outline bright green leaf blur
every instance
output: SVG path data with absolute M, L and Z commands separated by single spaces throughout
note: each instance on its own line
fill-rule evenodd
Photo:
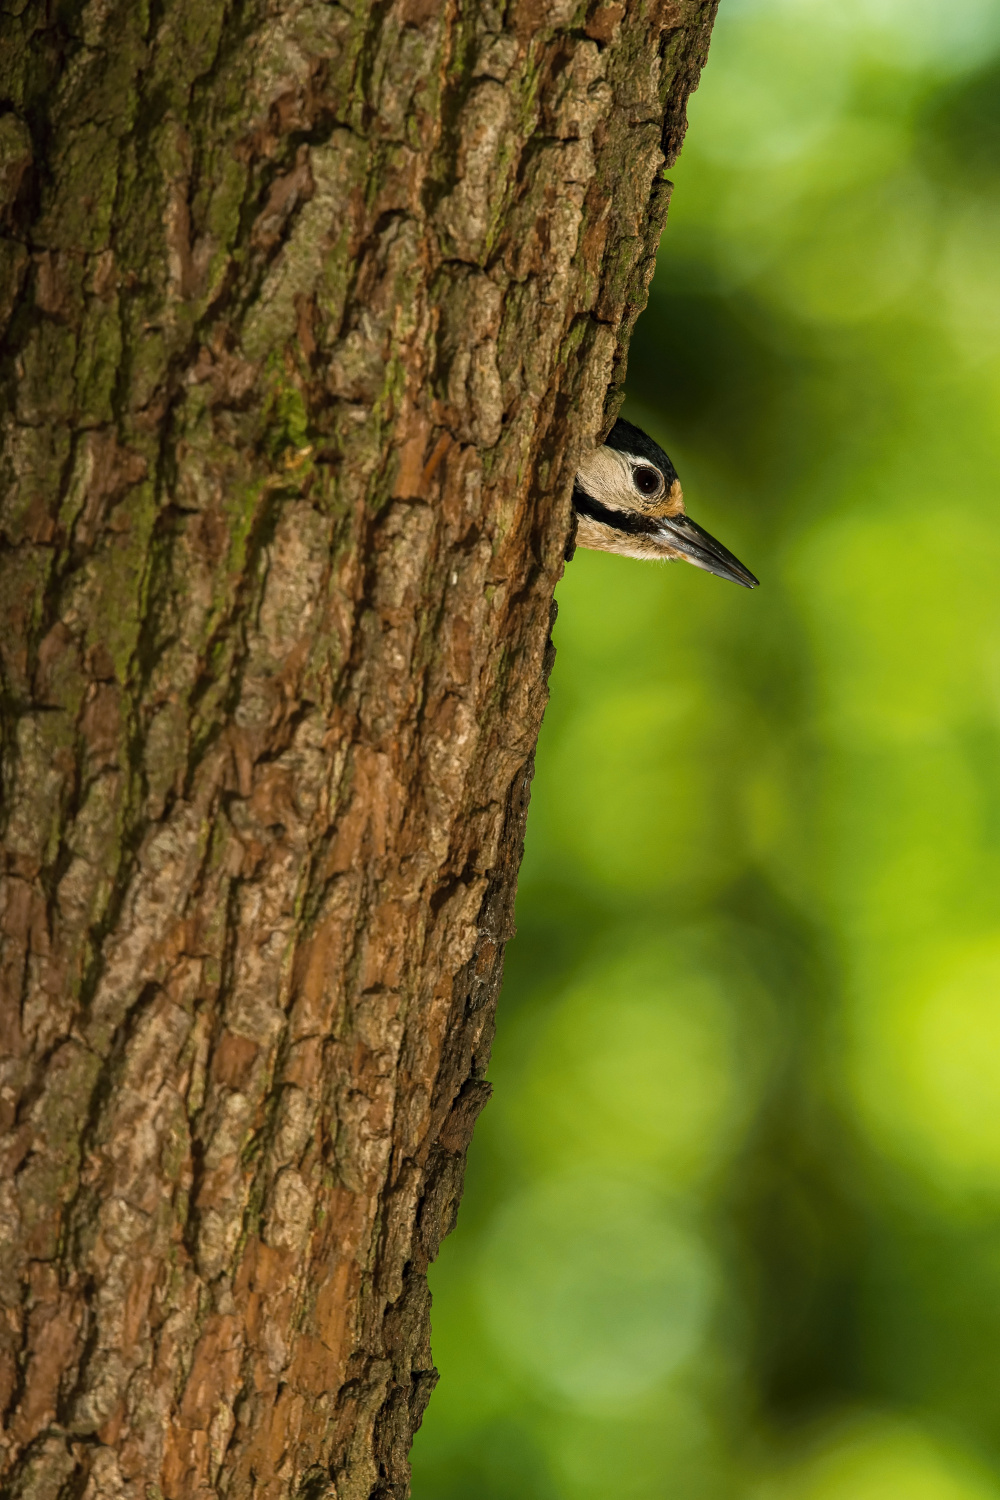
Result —
M 681 472 L 690 512 L 762 578 L 753 594 L 691 569 L 578 552 L 559 589 L 558 656 L 539 755 L 519 904 L 491 1074 L 497 1094 L 477 1129 L 460 1223 L 432 1275 L 434 1352 L 442 1377 L 414 1451 L 414 1500 L 1000 1500 L 1000 0 L 723 0 L 707 71 L 694 101 L 658 275 L 633 345 L 627 413 L 666 445 Z

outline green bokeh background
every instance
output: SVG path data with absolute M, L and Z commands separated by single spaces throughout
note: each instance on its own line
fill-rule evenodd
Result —
M 984 0 L 723 0 L 707 71 L 695 98 L 657 278 L 633 345 L 627 413 L 662 441 L 681 472 L 690 511 L 763 579 L 754 594 L 690 569 L 579 552 L 559 589 L 558 657 L 541 741 L 518 911 L 491 1075 L 497 1094 L 477 1129 L 460 1223 L 433 1272 L 435 1358 L 443 1376 L 414 1449 L 414 1500 L 709 1500 L 1000 1500 L 1000 2 Z

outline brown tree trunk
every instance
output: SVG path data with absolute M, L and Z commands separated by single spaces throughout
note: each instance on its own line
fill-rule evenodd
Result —
M 12 0 L 0 34 L 0 317 L 5 325 L 1 604 L 4 788 L 0 1389 L 6 1493 L 36 1500 L 405 1496 L 410 1440 L 433 1385 L 425 1268 L 455 1219 L 468 1140 L 480 1109 L 549 656 L 550 603 L 567 542 L 574 457 L 614 414 L 631 324 L 643 301 L 669 196 L 660 169 L 674 157 L 708 40 L 715 0 L 352 0 L 63 0 Z

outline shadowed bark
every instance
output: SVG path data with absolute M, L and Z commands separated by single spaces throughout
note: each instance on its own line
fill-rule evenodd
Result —
M 12 0 L 0 24 L 0 319 L 4 331 L 0 599 L 3 782 L 0 1373 L 5 1493 L 28 1500 L 363 1499 L 407 1494 L 409 1444 L 433 1385 L 425 1268 L 454 1219 L 490 1045 L 549 659 L 552 592 L 564 560 L 575 457 L 614 417 L 633 318 L 644 301 L 690 92 L 706 52 L 715 0 L 347 0 L 89 0 Z

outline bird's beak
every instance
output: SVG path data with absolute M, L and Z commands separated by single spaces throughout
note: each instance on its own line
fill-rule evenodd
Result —
M 706 571 L 749 588 L 758 586 L 758 580 L 738 559 L 687 515 L 660 518 L 660 539 L 674 550 L 681 553 L 685 560 Z

